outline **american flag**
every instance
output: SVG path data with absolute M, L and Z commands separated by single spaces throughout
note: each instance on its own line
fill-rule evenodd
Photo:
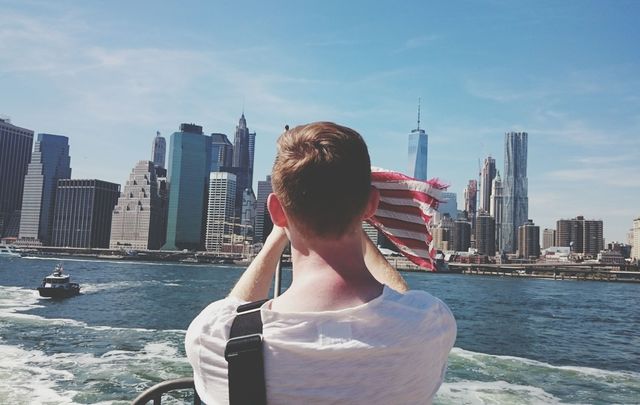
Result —
M 401 253 L 411 261 L 417 265 L 436 272 L 434 261 L 436 250 L 432 244 L 432 238 L 428 226 L 431 219 L 435 214 L 439 203 L 443 201 L 442 192 L 448 188 L 436 179 L 425 181 L 417 180 L 400 173 L 372 167 L 372 185 L 378 189 L 380 194 L 380 202 L 378 208 L 373 217 L 366 220 L 378 229 L 399 248 Z

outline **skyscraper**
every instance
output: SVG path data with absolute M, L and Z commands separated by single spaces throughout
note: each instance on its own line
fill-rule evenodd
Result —
M 457 251 L 468 251 L 470 246 L 471 234 L 471 223 L 465 220 L 457 220 L 453 223 L 452 236 L 453 241 L 452 246 L 452 250 Z
M 68 138 L 64 136 L 40 133 L 36 141 L 25 179 L 19 233 L 20 244 L 47 245 L 51 244 L 51 238 L 57 183 L 58 179 L 70 179 L 71 173 Z
M 252 190 L 255 141 L 255 133 L 249 133 L 245 117 L 243 112 L 235 131 L 233 151 L 233 166 L 231 169 L 225 167 L 221 170 L 235 173 L 237 182 L 236 187 L 236 203 L 235 216 L 240 218 L 242 214 L 242 203 L 244 190 L 248 188 Z
M 631 258 L 640 261 L 640 217 L 634 219 L 633 222 L 632 234 L 633 236 Z
M 194 124 L 181 124 L 180 131 L 171 134 L 170 143 L 167 181 L 169 192 L 166 241 L 162 249 L 171 250 L 185 249 L 198 250 L 203 246 L 205 205 L 206 199 L 206 191 L 209 179 L 210 158 L 209 137 L 203 135 L 202 127 Z
M 554 229 L 546 229 L 546 227 L 543 231 L 543 244 L 542 249 L 546 249 L 550 247 L 556 246 L 555 242 L 556 238 L 556 230 Z
M 122 248 L 133 249 L 159 249 L 162 241 L 163 209 L 158 191 L 158 182 L 156 176 L 156 167 L 154 162 L 148 161 L 139 161 L 133 169 L 128 179 L 113 211 L 109 248 L 114 249 Z
M 446 214 L 452 219 L 455 220 L 457 217 L 458 212 L 457 205 L 457 194 L 453 192 L 442 192 L 442 196 L 445 201 L 441 202 L 438 206 L 437 215 L 437 221 L 440 221 L 442 216 Z
M 158 130 L 153 142 L 152 149 L 152 160 L 154 164 L 158 167 L 165 168 L 166 145 L 166 141 L 164 137 L 163 138 Z
M 267 200 L 268 196 L 272 191 L 271 177 L 269 174 L 264 181 L 258 181 L 258 189 L 256 207 L 256 216 L 254 234 L 254 243 L 264 243 L 267 235 L 271 232 L 272 226 L 270 215 L 267 208 Z
M 465 204 L 464 209 L 467 213 L 467 219 L 473 223 L 471 224 L 475 224 L 475 218 L 477 210 L 477 180 L 469 180 L 467 187 L 466 186 L 464 190 L 464 194 Z
M 496 251 L 495 242 L 495 219 L 486 212 L 482 212 L 477 215 L 475 234 L 476 248 L 479 254 L 490 256 L 495 256 Z
M 529 259 L 540 257 L 540 228 L 534 224 L 532 220 L 527 220 L 524 224 L 518 227 L 518 247 L 517 251 L 520 258 Z
M 498 170 L 492 184 L 492 190 L 490 206 L 490 214 L 495 220 L 495 232 L 496 247 L 499 252 L 503 252 L 502 243 L 502 220 L 503 198 L 503 190 L 502 181 Z
M 233 233 L 232 217 L 234 216 L 236 190 L 236 177 L 233 173 L 219 172 L 211 172 L 209 175 L 209 185 L 205 245 L 206 250 L 218 253 L 222 252 L 222 247 L 225 241 L 225 236 Z
M 212 133 L 210 136 L 211 159 L 210 172 L 219 172 L 224 167 L 231 167 L 233 163 L 233 146 L 226 135 L 221 133 Z
M 501 237 L 502 241 L 501 250 L 507 253 L 514 253 L 517 247 L 517 230 L 519 226 L 525 224 L 528 218 L 528 191 L 527 168 L 527 142 L 528 134 L 525 132 L 510 132 L 505 134 L 505 156 L 504 169 L 503 192 L 502 233 Z
M 420 128 L 420 102 L 418 108 L 418 115 L 417 128 L 409 132 L 408 141 L 409 177 L 410 176 L 416 179 L 426 181 L 427 179 L 428 140 L 428 135 L 424 130 Z
M 8 118 L 0 118 L 0 237 L 7 236 L 17 237 L 19 231 L 20 213 L 25 177 L 33 146 L 33 131 L 13 125 Z
M 595 256 L 604 248 L 603 228 L 603 224 L 602 220 L 585 220 L 583 216 L 579 216 L 568 220 L 562 219 L 557 221 L 556 246 L 563 247 L 571 247 L 572 253 Z
M 480 186 L 479 207 L 479 211 L 481 212 L 490 213 L 490 206 L 493 181 L 497 173 L 496 168 L 495 160 L 490 156 L 485 159 L 481 171 Z
M 100 180 L 66 179 L 60 179 L 57 184 L 56 199 L 54 214 L 52 238 L 52 245 L 62 247 L 101 248 L 107 248 L 109 244 L 113 207 L 116 205 L 121 185 Z

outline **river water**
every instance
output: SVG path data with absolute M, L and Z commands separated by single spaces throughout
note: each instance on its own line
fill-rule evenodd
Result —
M 0 404 L 23 404 L 128 403 L 142 390 L 162 380 L 191 375 L 190 365 L 185 360 L 183 342 L 185 331 L 193 317 L 210 302 L 226 295 L 243 270 L 239 267 L 159 263 L 115 262 L 82 259 L 0 258 Z M 437 404 L 514 404 L 567 403 L 581 404 L 640 403 L 640 284 L 563 281 L 420 273 L 403 273 L 411 288 L 425 290 L 443 299 L 453 311 L 458 323 L 458 338 L 450 357 L 447 378 L 436 398 Z M 73 280 L 81 284 L 83 295 L 60 301 L 40 298 L 34 289 L 59 261 Z M 284 279 L 290 278 L 290 271 L 284 270 Z M 167 403 L 183 403 L 181 397 Z

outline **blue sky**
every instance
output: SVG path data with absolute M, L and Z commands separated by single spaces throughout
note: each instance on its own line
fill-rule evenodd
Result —
M 640 29 L 640 1 L 456 1 L 452 2 L 400 1 L 272 1 L 134 2 L 0 1 L 0 114 L 11 117 L 13 124 L 44 132 L 70 136 L 73 178 L 98 178 L 123 184 L 137 161 L 150 158 L 150 145 L 157 129 L 168 137 L 182 121 L 201 124 L 207 133 L 222 132 L 232 136 L 243 106 L 250 129 L 257 132 L 255 179 L 262 179 L 271 170 L 276 140 L 283 126 L 327 119 L 356 128 L 367 140 L 374 165 L 407 171 L 407 133 L 416 126 L 417 97 L 422 97 L 422 126 L 429 134 L 429 174 L 449 183 L 461 206 L 462 190 L 469 179 L 477 178 L 478 160 L 491 154 L 502 172 L 504 132 L 515 130 L 529 132 L 529 217 L 542 227 L 555 227 L 555 220 L 579 215 L 604 220 L 605 239 L 625 241 L 633 218 L 640 216 Z

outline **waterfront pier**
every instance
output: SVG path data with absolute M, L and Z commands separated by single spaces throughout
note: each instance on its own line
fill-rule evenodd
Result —
M 481 264 L 459 263 L 449 263 L 449 269 L 452 271 L 470 275 L 490 275 L 497 276 L 543 278 L 557 280 L 574 280 L 609 281 L 640 282 L 640 271 L 635 267 L 625 265 L 621 266 L 614 266 L 605 264 L 591 263 L 586 264 L 582 263 L 538 263 L 516 264 Z

